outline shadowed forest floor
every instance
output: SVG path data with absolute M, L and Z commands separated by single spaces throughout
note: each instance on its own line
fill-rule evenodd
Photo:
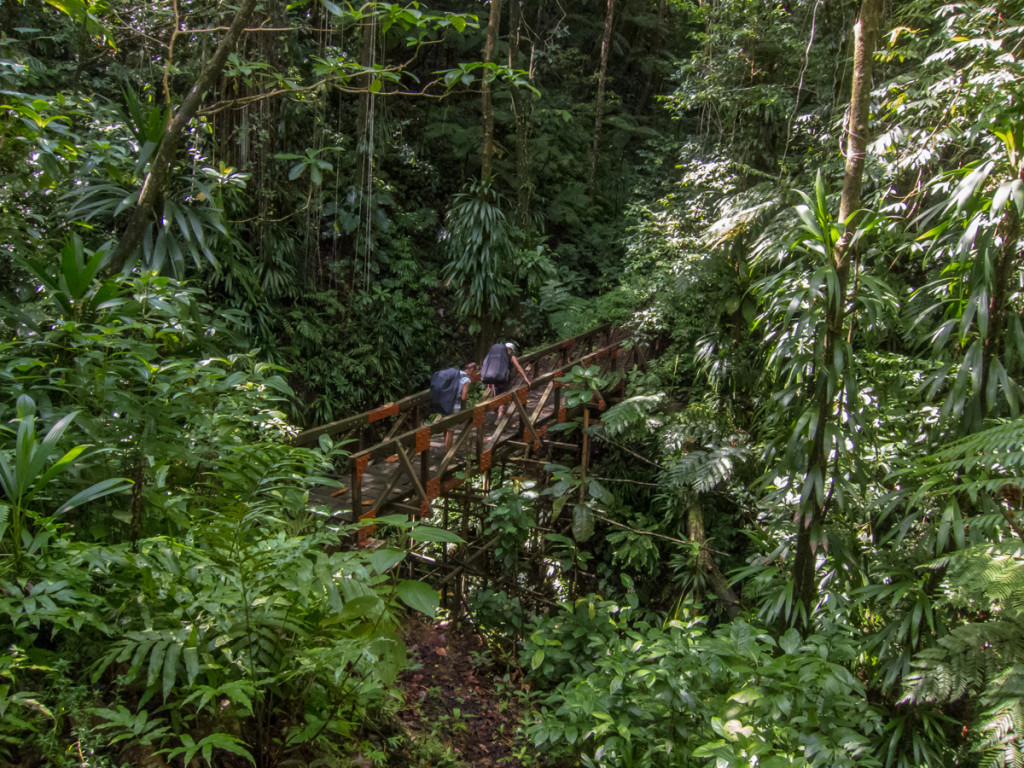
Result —
M 399 715 L 413 741 L 441 754 L 422 756 L 416 766 L 473 766 L 477 768 L 500 766 L 517 768 L 523 764 L 513 757 L 515 733 L 519 720 L 519 709 L 511 688 L 501 690 L 503 676 L 490 668 L 486 657 L 484 640 L 467 627 L 443 623 L 432 625 L 412 619 L 405 627 L 404 634 L 413 668 L 400 675 L 399 684 L 404 693 L 405 707 Z

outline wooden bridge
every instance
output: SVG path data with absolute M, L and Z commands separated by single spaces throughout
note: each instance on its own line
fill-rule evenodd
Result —
M 608 399 L 620 390 L 626 372 L 646 364 L 645 347 L 634 343 L 628 332 L 607 325 L 518 357 L 531 379 L 528 386 L 522 381 L 509 392 L 426 424 L 429 413 L 429 390 L 423 390 L 378 408 L 302 432 L 293 441 L 298 445 L 313 445 L 325 434 L 336 442 L 347 441 L 351 451 L 342 470 L 343 489 L 320 489 L 315 500 L 352 521 L 366 520 L 359 537 L 361 542 L 373 532 L 372 518 L 378 515 L 401 512 L 416 517 L 430 517 L 437 502 L 454 494 L 471 478 L 484 474 L 484 489 L 490 489 L 491 469 L 510 461 L 543 465 L 554 447 L 578 452 L 583 447 L 552 439 L 562 434 L 550 429 L 592 407 L 603 410 Z M 576 366 L 599 369 L 598 377 L 610 380 L 609 392 L 594 391 L 591 403 L 568 408 L 561 379 Z M 448 528 L 447 506 L 441 504 L 444 516 L 439 525 Z M 451 448 L 445 448 L 444 434 L 452 431 Z M 507 406 L 500 419 L 496 417 L 500 407 Z

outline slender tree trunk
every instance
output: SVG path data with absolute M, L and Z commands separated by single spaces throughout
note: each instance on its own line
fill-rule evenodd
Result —
M 700 546 L 699 563 L 706 573 L 712 591 L 723 604 L 730 619 L 735 619 L 739 614 L 741 606 L 738 595 L 731 589 L 712 556 L 706 537 L 703 509 L 699 499 L 693 498 L 688 502 L 687 526 L 689 538 Z
M 658 22 L 654 32 L 653 49 L 660 52 L 665 49 L 667 29 L 667 0 L 657 0 L 657 14 Z M 655 74 L 659 68 L 653 63 L 658 60 L 652 57 L 652 66 L 649 67 L 644 79 L 639 95 L 634 106 L 633 114 L 638 116 L 642 113 L 650 94 L 655 87 Z
M 844 282 L 848 277 L 850 258 L 852 250 L 850 246 L 856 222 L 860 220 L 861 195 L 869 132 L 870 95 L 873 69 L 873 57 L 879 30 L 879 16 L 881 0 L 863 0 L 854 32 L 854 67 L 846 139 L 846 159 L 844 180 L 839 215 L 840 222 L 844 222 L 856 213 L 836 247 L 836 265 Z
M 358 212 L 366 211 L 367 218 L 373 215 L 369 210 L 372 199 L 373 157 L 375 105 L 374 94 L 369 91 L 374 75 L 367 73 L 356 78 L 359 89 L 356 135 L 356 163 L 355 190 Z M 352 234 L 349 255 L 349 289 L 353 290 L 358 281 L 358 273 L 370 257 L 371 251 L 370 232 L 363 231 L 364 223 L 361 216 L 356 231 Z M 359 64 L 365 70 L 369 70 L 375 63 L 375 48 L 377 29 L 377 19 L 371 15 L 364 20 L 360 27 L 361 36 L 359 54 Z M 363 247 L 361 253 L 359 247 L 362 238 Z
M 597 162 L 605 99 L 606 79 L 614 12 L 614 0 L 607 0 L 607 6 L 601 50 L 601 54 L 595 110 L 595 121 L 590 159 L 590 166 L 588 182 L 588 195 L 592 198 L 595 190 Z
M 141 536 L 142 526 L 143 500 L 143 493 L 145 486 L 144 459 L 137 447 L 131 458 L 130 476 L 133 481 L 129 533 L 130 546 L 133 552 L 138 552 L 138 543 Z
M 516 124 L 516 155 L 517 189 L 516 223 L 522 230 L 528 226 L 532 192 L 527 141 L 528 137 L 528 123 L 529 97 L 514 85 L 511 90 L 511 95 Z M 522 25 L 522 0 L 509 0 L 509 32 L 508 67 L 513 70 L 519 69 L 521 53 L 520 48 Z
M 481 87 L 483 131 L 483 141 L 481 155 L 481 179 L 485 181 L 491 176 L 494 151 L 494 115 L 491 94 L 491 85 L 486 74 Z M 496 44 L 500 26 L 501 0 L 490 0 L 490 11 L 483 57 L 484 63 L 488 64 L 493 63 Z
M 1004 353 L 1004 334 L 1008 315 L 1014 311 L 1010 301 L 1012 275 L 1019 263 L 1020 218 L 1015 205 L 1007 205 L 996 229 L 1002 243 L 997 261 L 992 293 L 989 302 L 989 330 L 984 342 L 980 389 L 982 400 L 980 418 L 985 418 L 991 415 L 995 407 L 995 402 L 990 401 L 987 385 L 990 377 L 990 368 L 993 360 L 1002 358 Z
M 491 345 L 496 342 L 497 334 L 500 329 L 500 323 L 495 321 L 490 314 L 486 314 L 480 318 L 480 331 L 477 337 L 475 347 L 475 355 L 474 359 L 478 364 L 482 364 L 483 359 Z
M 197 110 L 206 91 L 220 74 L 230 53 L 235 47 L 256 7 L 258 0 L 243 0 L 228 30 L 209 63 L 202 71 L 171 122 L 154 156 L 135 207 L 127 225 L 115 247 L 107 269 L 111 272 L 122 271 L 128 258 L 138 247 L 152 218 L 157 201 L 163 194 L 183 132 Z
M 818 548 L 824 541 L 825 508 L 824 491 L 832 449 L 826 445 L 826 435 L 834 418 L 836 399 L 842 388 L 839 380 L 831 384 L 827 368 L 832 366 L 836 347 L 844 339 L 845 309 L 853 235 L 859 215 L 863 175 L 868 137 L 869 106 L 874 52 L 878 31 L 881 0 L 863 0 L 854 30 L 854 69 L 846 134 L 846 165 L 839 217 L 841 222 L 849 220 L 843 235 L 835 246 L 833 257 L 838 286 L 831 296 L 821 358 L 818 362 L 815 381 L 817 416 L 807 467 L 808 476 L 817 475 L 822 493 L 810 493 L 798 513 L 797 544 L 793 570 L 795 601 L 804 613 L 800 618 L 806 630 L 817 593 L 815 562 Z

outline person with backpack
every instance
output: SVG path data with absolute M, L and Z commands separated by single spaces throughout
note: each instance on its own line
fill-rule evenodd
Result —
M 462 370 L 453 367 L 435 372 L 431 377 L 430 388 L 430 402 L 431 410 L 440 413 L 442 417 L 450 415 L 460 410 L 467 399 L 473 374 L 477 368 L 476 362 L 471 361 L 466 364 Z M 445 434 L 445 446 L 446 450 L 450 449 L 452 441 L 452 433 L 449 429 Z
M 514 342 L 505 342 L 492 345 L 484 358 L 481 368 L 481 382 L 488 386 L 489 396 L 494 397 L 509 391 L 512 383 L 511 368 L 514 366 L 529 387 L 530 381 L 525 371 L 515 355 L 516 348 Z M 496 416 L 500 420 L 504 411 L 504 406 L 500 406 Z

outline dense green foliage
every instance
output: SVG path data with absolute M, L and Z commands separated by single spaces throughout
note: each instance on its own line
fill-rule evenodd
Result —
M 420 582 L 396 580 L 388 570 L 405 555 L 400 550 L 336 551 L 342 528 L 308 506 L 308 490 L 330 466 L 331 455 L 287 446 L 289 431 L 280 408 L 287 388 L 276 369 L 239 352 L 198 293 L 164 276 L 105 282 L 78 298 L 74 319 L 49 319 L 48 328 L 4 344 L 0 364 L 5 388 L 15 399 L 5 404 L 0 476 L 6 500 L 0 503 L 0 612 L 4 616 L 3 706 L 0 710 L 0 757 L 12 763 L 63 764 L 68 739 L 86 754 L 113 756 L 123 747 L 183 756 L 225 750 L 260 764 L 277 764 L 288 755 L 335 752 L 366 712 L 386 705 L 389 687 L 404 664 L 404 646 L 394 631 L 399 601 L 430 613 L 438 595 Z
M 574 452 L 553 456 L 538 484 L 507 476 L 477 533 L 494 541 L 469 616 L 511 670 L 529 681 L 520 752 L 528 764 L 604 766 L 1018 766 L 1024 759 L 1024 319 L 1024 68 L 1021 0 L 913 0 L 884 8 L 871 80 L 869 138 L 859 212 L 840 220 L 858 2 L 720 0 L 555 4 L 506 0 L 494 63 L 482 64 L 486 7 L 263 1 L 192 117 L 139 244 L 123 270 L 109 268 L 171 122 L 237 9 L 183 0 L 139 5 L 91 1 L 0 3 L 0 641 L 0 765 L 326 764 L 389 759 L 362 744 L 368 722 L 391 723 L 405 651 L 396 628 L 406 607 L 433 614 L 439 597 L 429 586 L 395 575 L 408 537 L 451 542 L 452 535 L 392 518 L 393 544 L 374 551 L 341 547 L 350 531 L 309 499 L 343 460 L 342 447 L 294 448 L 295 431 L 422 388 L 431 370 L 467 359 L 496 337 L 531 345 L 615 318 L 661 353 L 622 380 L 626 397 L 604 409 L 613 379 L 580 366 L 561 377 L 566 404 L 592 410 L 587 467 Z M 481 180 L 480 81 L 491 83 L 497 145 L 489 177 Z M 606 11 L 614 15 L 603 105 L 595 100 Z M 587 183 L 596 112 L 602 112 L 596 184 Z M 573 420 L 556 439 L 578 440 L 584 425 Z M 390 764 L 417 762 L 403 746 Z

